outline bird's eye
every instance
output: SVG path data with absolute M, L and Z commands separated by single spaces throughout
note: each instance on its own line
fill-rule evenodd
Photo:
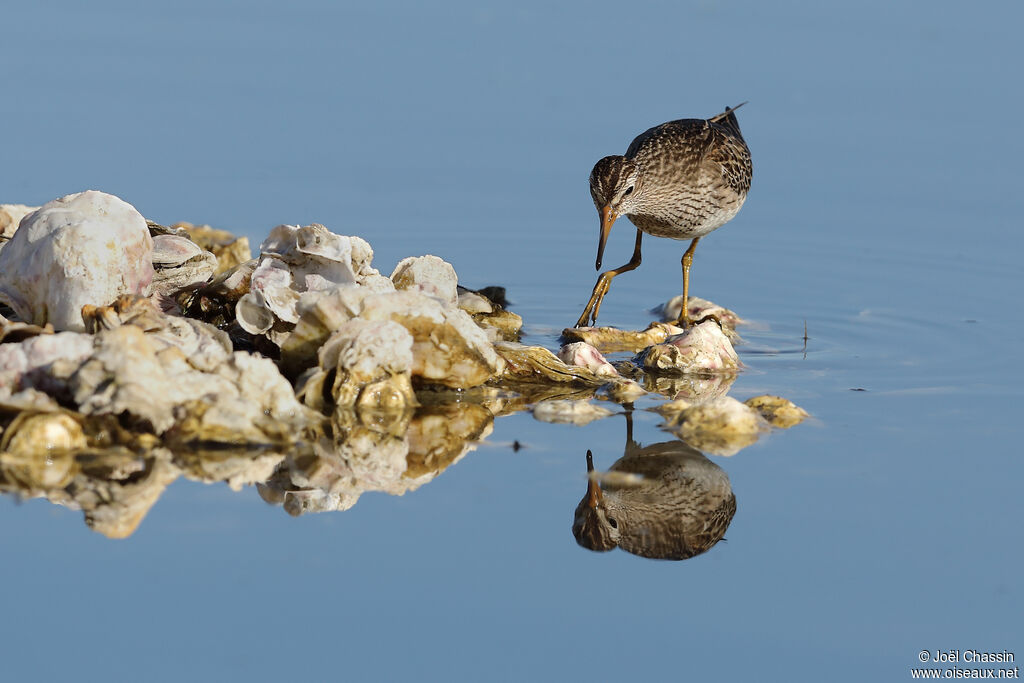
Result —
M 635 187 L 631 186 L 627 188 L 623 194 L 623 197 L 629 196 L 633 191 Z
M 613 518 L 608 518 L 608 521 L 612 528 L 616 528 L 617 530 L 617 521 Z

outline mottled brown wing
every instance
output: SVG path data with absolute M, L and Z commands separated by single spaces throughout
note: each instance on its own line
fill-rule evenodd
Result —
M 750 152 L 740 133 L 737 125 L 734 131 L 719 123 L 712 123 L 711 126 L 714 131 L 714 139 L 705 157 L 704 164 L 710 165 L 712 173 L 719 173 L 729 187 L 739 195 L 746 195 L 750 187 L 752 178 L 752 165 Z M 730 114 L 731 119 L 735 123 L 735 116 Z

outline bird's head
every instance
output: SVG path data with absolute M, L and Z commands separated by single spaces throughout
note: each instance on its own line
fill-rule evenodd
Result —
M 641 188 L 641 177 L 637 165 L 632 161 L 622 156 L 607 156 L 598 161 L 592 170 L 589 181 L 591 194 L 601 218 L 600 238 L 595 268 L 600 271 L 605 244 L 612 225 L 619 216 L 631 213 L 637 203 Z
M 578 544 L 593 551 L 609 551 L 618 546 L 620 535 L 618 521 L 610 514 L 608 506 L 594 471 L 592 452 L 587 450 L 588 486 L 587 493 L 576 508 L 572 530 Z

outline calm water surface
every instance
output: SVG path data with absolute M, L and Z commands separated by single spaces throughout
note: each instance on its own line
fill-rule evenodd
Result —
M 261 240 L 276 223 L 318 223 L 370 240 L 382 272 L 407 255 L 436 253 L 454 264 L 464 285 L 503 284 L 526 323 L 526 341 L 555 348 L 559 330 L 575 321 L 590 292 L 598 225 L 585 182 L 594 160 L 624 150 L 635 133 L 667 119 L 709 115 L 748 99 L 739 119 L 755 160 L 754 189 L 738 218 L 700 244 L 692 276 L 693 290 L 751 319 L 740 354 L 747 366 L 730 395 L 781 394 L 804 406 L 814 418 L 727 458 L 709 456 L 730 478 L 738 509 L 723 543 L 684 562 L 651 561 L 617 550 L 599 555 L 577 546 L 571 533 L 573 510 L 585 490 L 584 453 L 605 470 L 624 454 L 627 427 L 622 413 L 582 428 L 541 423 L 525 412 L 497 419 L 487 440 L 428 485 L 399 498 L 370 492 L 348 511 L 292 518 L 248 488 L 240 492 L 180 479 L 170 486 L 131 538 L 115 542 L 85 528 L 80 513 L 40 501 L 0 500 L 6 618 L 0 627 L 5 673 L 12 680 L 268 680 L 286 677 L 401 679 L 909 680 L 921 650 L 1009 651 L 1024 659 L 1021 521 L 1022 380 L 1020 130 L 1021 9 L 1016 3 L 822 6 L 725 2 L 481 5 L 192 2 L 170 4 L 106 2 L 24 4 L 8 9 L 0 57 L 5 135 L 0 201 L 35 204 L 90 187 L 118 194 L 153 220 L 206 222 Z M 617 279 L 601 312 L 603 324 L 646 325 L 647 310 L 678 292 L 681 243 L 646 238 L 643 267 Z M 644 446 L 673 440 L 655 413 L 636 411 L 632 436 Z M 625 222 L 614 229 L 605 262 L 628 259 L 634 234 Z

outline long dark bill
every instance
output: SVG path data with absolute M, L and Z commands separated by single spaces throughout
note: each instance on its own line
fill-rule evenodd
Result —
M 588 486 L 587 495 L 587 503 L 590 508 L 597 508 L 602 497 L 602 492 L 598 483 L 597 478 L 594 474 L 594 469 L 592 452 L 588 450 L 587 455 Z
M 595 269 L 600 271 L 603 258 L 603 254 L 608 236 L 612 225 L 618 216 L 608 205 L 600 209 L 601 222 L 599 244 L 596 261 Z

